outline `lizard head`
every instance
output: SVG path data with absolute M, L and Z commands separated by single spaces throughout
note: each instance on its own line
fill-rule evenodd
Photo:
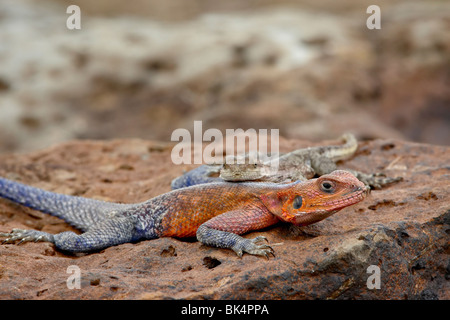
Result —
M 336 212 L 346 207 L 362 201 L 365 197 L 370 189 L 367 187 L 352 174 L 346 171 L 338 170 L 318 178 L 305 181 L 296 182 L 278 190 L 267 193 L 261 196 L 262 201 L 268 209 L 282 220 L 301 226 L 311 224 L 322 220 Z
M 257 180 L 261 178 L 265 175 L 264 172 L 264 164 L 257 162 L 255 163 L 224 163 L 222 167 L 220 172 L 220 176 L 223 180 L 228 181 L 248 181 Z

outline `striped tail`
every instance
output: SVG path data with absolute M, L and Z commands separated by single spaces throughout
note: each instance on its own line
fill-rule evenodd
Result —
M 82 231 L 86 231 L 97 222 L 105 218 L 106 214 L 114 210 L 123 208 L 125 205 L 118 204 L 80 197 L 54 193 L 13 181 L 0 177 L 0 197 L 2 197 L 30 208 L 55 216 L 64 220 Z

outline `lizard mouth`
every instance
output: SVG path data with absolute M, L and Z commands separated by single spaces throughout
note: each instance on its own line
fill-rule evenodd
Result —
M 342 196 L 336 198 L 320 204 L 320 207 L 313 206 L 310 211 L 296 214 L 293 220 L 295 225 L 303 226 L 317 222 L 322 220 L 339 211 L 344 208 L 359 202 L 363 200 L 370 191 L 370 187 L 356 187 L 348 193 L 343 197 Z
M 332 209 L 330 210 L 338 210 L 361 201 L 367 196 L 370 191 L 370 187 L 357 187 L 353 189 L 353 190 L 346 194 L 345 194 L 343 198 L 342 196 L 332 200 L 326 202 L 322 204 L 323 207 L 327 207 Z

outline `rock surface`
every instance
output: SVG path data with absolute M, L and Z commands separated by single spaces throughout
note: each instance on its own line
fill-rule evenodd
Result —
M 381 190 L 374 190 L 366 200 L 312 226 L 299 228 L 283 224 L 250 235 L 265 235 L 275 249 L 276 257 L 269 259 L 245 255 L 240 260 L 232 251 L 206 247 L 197 242 L 166 238 L 112 247 L 97 253 L 72 256 L 56 251 L 50 243 L 27 243 L 20 245 L 5 244 L 0 246 L 0 299 L 319 299 L 450 299 L 450 202 L 450 148 L 392 140 L 363 141 L 354 157 L 339 166 L 369 172 L 380 171 L 389 176 L 402 176 L 405 180 Z M 138 202 L 168 191 L 172 179 L 193 166 L 174 166 L 170 160 L 171 144 L 140 140 L 114 140 L 105 142 L 93 141 L 74 141 L 36 152 L 0 156 L 0 175 L 52 191 L 118 202 Z M 63 221 L 0 199 L 0 233 L 14 228 L 36 229 L 55 233 L 72 229 Z M 81 272 L 81 289 L 67 289 L 68 266 L 78 266 Z M 372 265 L 379 267 L 381 278 L 380 289 L 367 288 L 368 268 Z M 281 152 L 313 144 L 298 140 L 281 140 Z

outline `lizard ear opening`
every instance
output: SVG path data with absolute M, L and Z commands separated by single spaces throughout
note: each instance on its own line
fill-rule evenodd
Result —
M 288 201 L 290 196 L 279 193 L 277 191 L 273 191 L 260 196 L 263 203 L 271 213 L 275 215 L 282 220 L 286 222 L 295 223 L 296 213 L 292 212 L 292 208 L 299 209 L 303 206 L 304 202 L 302 197 L 298 194 L 292 201 Z
M 277 215 L 277 216 L 281 216 L 283 204 L 283 202 L 279 195 L 277 191 L 272 191 L 267 193 L 260 196 L 261 199 L 263 203 L 271 213 Z
M 300 209 L 302 207 L 303 203 L 303 198 L 299 195 L 297 195 L 294 200 L 293 203 L 293 208 L 296 209 Z

